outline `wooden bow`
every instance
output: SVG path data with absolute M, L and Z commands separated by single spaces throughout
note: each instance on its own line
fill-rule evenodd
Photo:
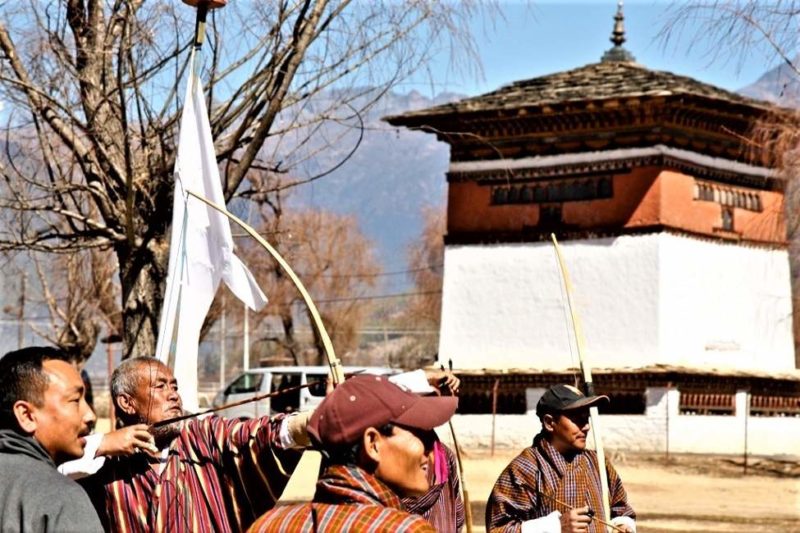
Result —
M 336 386 L 343 382 L 345 378 L 341 363 L 336 355 L 331 341 L 317 308 L 300 279 L 281 255 L 249 225 L 231 213 L 224 207 L 188 189 L 187 194 L 201 201 L 210 207 L 223 214 L 243 229 L 261 245 L 278 263 L 295 285 L 302 296 L 311 313 L 314 325 L 322 341 L 330 369 L 332 382 Z
M 586 359 L 582 327 L 574 305 L 572 284 L 555 234 L 551 234 L 551 236 L 565 288 L 581 369 L 584 381 L 584 393 L 588 396 L 594 395 L 594 388 L 592 380 L 591 368 Z M 606 521 L 610 519 L 610 504 L 608 480 L 606 470 L 605 456 L 600 433 L 599 412 L 597 406 L 591 406 L 589 410 L 593 440 L 598 459 L 599 475 L 601 483 L 601 493 Z

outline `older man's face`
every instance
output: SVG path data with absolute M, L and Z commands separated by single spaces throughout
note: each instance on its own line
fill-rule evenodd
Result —
M 147 362 L 138 366 L 137 373 L 137 384 L 131 400 L 136 413 L 141 422 L 151 425 L 183 414 L 182 400 L 178 392 L 178 384 L 171 370 L 161 363 Z

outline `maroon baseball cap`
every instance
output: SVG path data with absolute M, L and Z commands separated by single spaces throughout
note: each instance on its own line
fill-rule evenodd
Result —
M 458 404 L 458 397 L 425 397 L 419 396 L 391 382 L 384 376 L 362 374 L 348 379 L 327 396 L 314 412 L 310 418 L 307 428 L 309 435 L 324 448 L 341 446 L 356 443 L 361 437 L 366 429 L 372 427 L 378 428 L 390 423 L 405 427 L 426 430 L 431 430 L 447 422 L 455 412 Z

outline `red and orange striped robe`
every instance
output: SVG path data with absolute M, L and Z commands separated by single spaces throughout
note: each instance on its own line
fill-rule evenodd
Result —
M 291 505 L 275 508 L 258 519 L 250 529 L 249 533 L 331 533 L 348 532 L 371 533 L 437 533 L 432 525 L 421 517 L 403 511 L 400 498 L 382 482 L 367 472 L 355 466 L 334 465 L 327 467 L 319 478 L 315 495 L 311 503 Z
M 274 506 L 302 455 L 298 450 L 281 450 L 279 435 L 281 417 L 240 420 L 211 416 L 202 420 L 196 419 L 188 421 L 170 447 L 165 467 L 160 474 L 150 466 L 153 459 L 140 454 L 129 457 L 109 458 L 99 473 L 82 480 L 106 528 L 119 533 L 143 533 L 153 531 L 216 533 L 238 532 L 245 529 L 259 516 Z

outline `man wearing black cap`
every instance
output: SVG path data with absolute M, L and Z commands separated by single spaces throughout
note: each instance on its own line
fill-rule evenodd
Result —
M 434 533 L 435 529 L 424 518 L 402 511 L 401 497 L 422 495 L 428 491 L 429 454 L 434 440 L 433 428 L 446 423 L 455 411 L 458 401 L 457 397 L 421 397 L 392 383 L 384 377 L 371 375 L 358 375 L 347 380 L 326 397 L 310 418 L 308 432 L 314 444 L 322 451 L 324 469 L 318 481 L 315 495 L 311 503 L 286 506 L 273 509 L 260 517 L 248 531 L 255 532 L 327 532 L 356 531 Z
M 611 504 L 611 518 L 604 517 L 597 455 L 593 450 L 586 450 L 586 441 L 589 431 L 589 407 L 609 400 L 607 396 L 584 396 L 577 388 L 567 385 L 555 385 L 546 391 L 537 404 L 536 412 L 542 424 L 542 430 L 534 439 L 532 446 L 527 448 L 509 464 L 499 477 L 487 502 L 486 517 L 487 531 L 533 533 L 584 532 L 598 533 L 607 531 L 601 521 L 608 521 L 619 531 L 635 533 L 635 513 L 629 504 L 620 477 L 608 462 L 606 466 Z

